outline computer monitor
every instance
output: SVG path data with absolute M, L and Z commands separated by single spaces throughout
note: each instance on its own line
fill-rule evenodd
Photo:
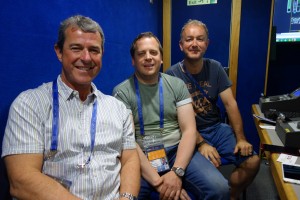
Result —
M 288 42 L 292 43 L 295 42 L 299 42 L 300 44 L 300 0 L 275 0 L 274 6 L 273 25 L 275 27 L 276 33 L 276 42 Z

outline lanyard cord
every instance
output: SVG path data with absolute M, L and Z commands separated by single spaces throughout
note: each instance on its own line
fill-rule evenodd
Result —
M 57 81 L 53 81 L 52 91 L 53 101 L 53 112 L 52 131 L 52 135 L 51 146 L 50 151 L 52 151 L 56 152 L 57 150 L 58 139 L 59 129 L 59 99 L 58 90 Z M 93 108 L 91 122 L 91 127 L 90 131 L 91 139 L 91 148 L 90 155 L 88 159 L 85 164 L 87 164 L 90 162 L 92 151 L 93 153 L 94 148 L 96 131 L 97 113 L 97 100 L 96 100 L 93 105 Z
M 142 109 L 142 105 L 140 93 L 138 82 L 136 75 L 134 75 L 134 81 L 136 94 L 138 110 L 138 114 L 140 127 L 140 134 L 143 135 L 145 134 L 144 127 L 143 114 Z M 161 133 L 164 127 L 164 121 L 163 123 L 164 117 L 164 103 L 163 88 L 163 84 L 161 76 L 161 74 L 159 74 L 159 95 L 160 113 L 160 127 Z
M 182 60 L 179 64 L 181 68 L 182 67 L 183 68 L 189 78 L 200 91 L 203 95 L 204 96 L 210 101 L 212 102 L 212 100 L 203 89 L 200 85 L 195 79 L 189 72 L 186 68 L 184 64 L 183 66 L 183 62 Z

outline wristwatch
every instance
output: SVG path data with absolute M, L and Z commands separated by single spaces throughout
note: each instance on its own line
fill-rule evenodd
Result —
M 173 167 L 172 166 L 171 171 L 174 171 L 177 176 L 181 178 L 184 176 L 185 172 L 185 170 L 183 168 L 179 167 Z
M 137 197 L 136 197 L 133 195 L 129 193 L 125 192 L 126 193 L 122 193 L 121 192 L 120 197 L 124 197 L 130 200 L 138 200 Z

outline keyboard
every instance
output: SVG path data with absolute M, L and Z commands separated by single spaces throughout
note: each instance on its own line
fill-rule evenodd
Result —
M 279 115 L 283 115 L 286 118 L 299 118 L 300 116 L 300 112 L 292 112 L 280 111 L 272 110 L 268 110 L 264 112 L 264 116 L 269 119 L 276 121 L 276 119 L 277 119 Z

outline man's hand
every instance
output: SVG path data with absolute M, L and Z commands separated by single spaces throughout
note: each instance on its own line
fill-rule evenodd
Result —
M 170 199 L 179 200 L 180 194 L 181 194 L 182 184 L 182 180 L 172 171 L 170 171 L 162 176 L 163 180 L 163 182 L 161 186 L 159 187 L 160 197 L 161 200 L 165 200 Z M 182 198 L 184 199 L 186 198 Z
M 243 156 L 251 156 L 253 151 L 253 149 L 252 145 L 245 140 L 238 140 L 234 150 L 234 154 L 238 154 L 236 153 L 240 152 L 240 155 Z
M 219 167 L 221 165 L 221 161 L 220 156 L 217 151 L 216 148 L 206 143 L 202 145 L 200 145 L 202 146 L 198 148 L 198 151 L 209 160 L 210 160 L 210 161 L 215 167 Z
M 181 191 L 180 196 L 180 200 L 191 200 L 191 199 L 185 190 L 185 189 L 182 188 Z

